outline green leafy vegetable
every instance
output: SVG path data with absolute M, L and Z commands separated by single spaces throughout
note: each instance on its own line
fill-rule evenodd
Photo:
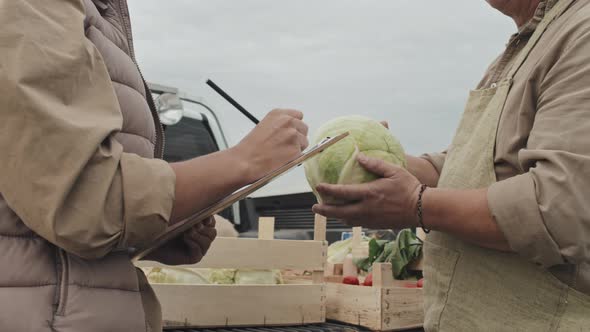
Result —
M 183 284 L 209 284 L 208 275 L 208 271 L 199 269 L 187 269 L 170 267 L 168 268 L 163 268 L 156 267 L 149 269 L 143 269 L 150 283 Z
M 405 153 L 400 143 L 383 125 L 376 121 L 362 116 L 344 116 L 332 120 L 319 128 L 313 140 L 315 145 L 327 137 L 333 137 L 345 132 L 350 132 L 349 136 L 336 144 L 328 148 L 321 154 L 306 162 L 304 166 L 307 179 L 313 191 L 320 202 L 332 204 L 340 204 L 344 203 L 329 197 L 320 197 L 315 188 L 321 183 L 340 184 L 356 184 L 368 182 L 377 179 L 375 175 L 365 170 L 356 160 L 357 155 L 361 152 L 370 157 L 374 157 L 399 166 L 406 167 Z
M 327 262 L 335 264 L 339 264 L 343 263 L 345 258 L 348 254 L 352 252 L 352 238 L 348 238 L 348 239 L 332 243 L 328 248 L 328 252 L 327 253 L 328 257 Z M 363 237 L 360 244 L 369 242 L 369 238 Z
M 240 285 L 272 285 L 283 284 L 282 276 L 280 270 L 238 270 L 235 275 L 235 284 Z
M 420 277 L 420 274 L 407 269 L 408 265 L 420 257 L 422 250 L 422 242 L 410 229 L 404 229 L 399 232 L 395 241 L 385 241 L 372 239 L 369 243 L 369 257 L 354 261 L 359 269 L 370 272 L 374 263 L 392 263 L 393 278 L 401 280 Z
M 209 281 L 213 284 L 233 284 L 235 283 L 235 279 L 236 271 L 235 269 L 212 269 L 210 274 Z

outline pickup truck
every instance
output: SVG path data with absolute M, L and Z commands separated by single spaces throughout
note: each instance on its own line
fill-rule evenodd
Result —
M 164 159 L 170 162 L 180 161 L 204 155 L 228 148 L 229 144 L 224 133 L 225 127 L 220 121 L 215 111 L 202 97 L 192 96 L 173 87 L 150 83 L 149 86 L 156 103 L 165 131 L 166 141 L 165 146 Z M 258 228 L 258 218 L 266 216 L 275 217 L 275 237 L 283 239 L 292 239 L 305 240 L 313 238 L 314 216 L 310 208 L 316 201 L 311 191 L 303 192 L 286 192 L 269 195 L 257 195 L 243 200 L 219 214 L 232 222 L 242 237 L 256 237 Z M 348 230 L 339 220 L 328 219 L 327 238 L 329 242 L 339 240 L 342 232 Z

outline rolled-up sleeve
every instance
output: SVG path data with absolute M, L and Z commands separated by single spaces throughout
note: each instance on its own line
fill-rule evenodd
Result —
M 566 262 L 578 263 L 590 261 L 590 31 L 573 40 L 540 84 L 537 113 L 526 147 L 518 155 L 520 165 L 527 173 L 495 183 L 488 189 L 488 201 L 491 212 L 507 239 L 512 249 L 538 264 L 548 267 Z
M 44 238 L 67 251 L 85 258 L 99 258 L 114 250 L 122 250 L 147 244 L 165 229 L 169 220 L 174 199 L 175 174 L 165 161 L 148 159 L 124 152 L 122 146 L 113 137 L 122 127 L 122 115 L 106 67 L 100 54 L 86 37 L 83 29 L 84 8 L 81 0 L 65 0 L 48 5 L 45 1 L 20 0 L 1 2 L 0 7 L 0 151 L 0 192 L 8 204 L 29 228 Z
M 427 153 L 420 156 L 423 159 L 427 160 L 435 169 L 439 175 L 441 174 L 446 158 L 447 153 L 445 150 L 444 152 L 434 153 Z

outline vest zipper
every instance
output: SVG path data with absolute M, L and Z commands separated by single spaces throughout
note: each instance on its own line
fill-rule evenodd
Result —
M 139 67 L 136 62 L 136 66 L 139 73 L 143 82 L 146 94 L 146 99 L 152 115 L 155 124 L 156 134 L 156 142 L 154 148 L 154 155 L 156 158 L 163 159 L 164 156 L 165 138 L 164 130 L 159 118 L 153 97 L 149 88 Z
M 159 118 L 152 95 L 145 79 L 137 63 L 135 56 L 128 9 L 126 1 L 120 0 L 118 2 L 119 9 L 118 13 L 120 16 L 122 23 L 122 27 L 127 38 L 130 56 L 138 71 L 143 82 L 146 95 L 146 99 L 154 121 L 155 122 L 156 140 L 154 148 L 154 157 L 156 158 L 163 159 L 165 140 L 164 130 Z
M 57 252 L 58 268 L 57 293 L 57 305 L 55 315 L 58 316 L 64 316 L 68 293 L 69 273 L 69 264 L 68 260 L 67 255 L 64 250 L 60 249 L 56 247 Z

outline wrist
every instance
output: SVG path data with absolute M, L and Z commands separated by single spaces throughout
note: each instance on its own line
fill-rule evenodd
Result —
M 425 233 L 430 233 L 430 227 L 427 227 L 424 220 L 425 219 L 424 206 L 424 196 L 429 188 L 426 184 L 421 184 L 416 190 L 415 196 L 416 198 L 416 212 L 415 217 L 416 215 L 415 221 L 416 219 L 415 227 L 421 227 Z
M 257 169 L 256 164 L 250 156 L 251 154 L 240 146 L 239 145 L 225 150 L 228 155 L 234 174 L 238 174 L 238 177 L 244 181 L 243 185 L 249 184 L 255 181 L 260 177 L 258 173 L 260 173 Z

